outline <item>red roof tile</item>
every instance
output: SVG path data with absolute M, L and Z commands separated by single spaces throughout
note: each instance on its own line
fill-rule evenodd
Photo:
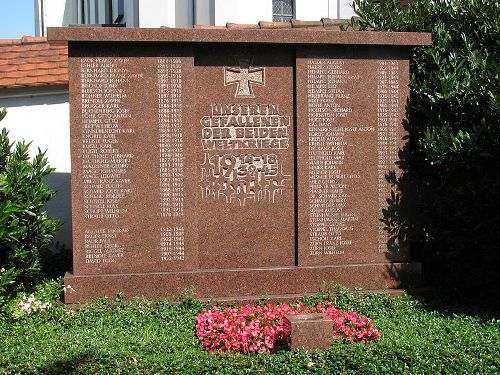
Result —
M 290 22 L 292 26 L 292 28 L 304 28 L 319 27 L 323 27 L 323 21 L 305 21 L 292 19 Z
M 260 28 L 259 24 L 245 24 L 229 23 L 229 21 L 226 25 L 226 28 L 229 29 L 258 29 Z
M 224 26 L 194 25 L 193 27 L 197 29 L 279 29 L 290 28 L 313 29 L 322 28 L 333 31 L 339 31 L 343 29 L 349 29 L 349 20 L 323 18 L 318 21 L 305 21 L 293 19 L 287 22 L 277 22 L 261 21 L 256 24 L 238 24 L 229 22 Z
M 193 28 L 198 29 L 224 29 L 227 27 L 225 26 L 217 26 L 205 25 L 195 24 L 193 27 Z
M 46 38 L 38 37 L 23 36 L 21 39 L 0 39 L 0 88 L 11 88 L 50 85 L 68 84 L 68 56 L 67 45 L 63 44 L 56 44 L 48 43 Z
M 262 29 L 274 29 L 289 28 L 290 26 L 290 22 L 276 22 L 260 21 L 259 23 L 259 27 Z

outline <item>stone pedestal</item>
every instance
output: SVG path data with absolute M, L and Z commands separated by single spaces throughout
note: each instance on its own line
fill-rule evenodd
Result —
M 286 323 L 291 327 L 290 348 L 293 351 L 302 350 L 311 352 L 315 350 L 328 348 L 331 344 L 333 340 L 333 329 L 334 327 L 332 319 L 321 313 L 312 313 L 308 314 L 285 315 Z

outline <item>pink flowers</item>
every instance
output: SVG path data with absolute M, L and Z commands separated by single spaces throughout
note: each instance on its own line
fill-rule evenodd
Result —
M 43 303 L 42 301 L 36 299 L 33 293 L 29 297 L 22 293 L 22 297 L 20 301 L 17 305 L 19 311 L 12 314 L 13 318 L 16 319 L 20 318 L 21 315 L 30 315 L 36 312 L 44 312 L 49 310 L 52 306 L 52 302 L 47 302 Z
M 366 316 L 360 316 L 355 312 L 346 312 L 336 308 L 329 302 L 308 308 L 300 304 L 296 306 L 267 304 L 262 306 L 245 305 L 238 308 L 229 308 L 219 309 L 216 305 L 209 310 L 205 309 L 196 317 L 196 334 L 204 346 L 211 352 L 218 352 L 235 351 L 243 353 L 256 353 L 273 352 L 288 345 L 290 337 L 290 327 L 286 326 L 284 318 L 285 314 L 313 313 L 318 312 L 323 313 L 332 319 L 334 323 L 333 337 L 349 342 L 361 342 L 366 343 L 380 339 L 381 333 L 374 328 L 372 323 Z

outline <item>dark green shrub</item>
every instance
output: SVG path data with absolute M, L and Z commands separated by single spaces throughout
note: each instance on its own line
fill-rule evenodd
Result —
M 9 141 L 8 132 L 3 128 L 0 135 L 0 299 L 24 288 L 36 282 L 41 276 L 41 260 L 42 252 L 51 244 L 53 236 L 59 227 L 58 221 L 51 218 L 41 209 L 44 205 L 54 194 L 46 184 L 42 182 L 43 177 L 54 171 L 49 166 L 44 153 L 40 151 L 31 161 L 28 152 L 29 144 L 20 141 L 15 145 Z M 0 111 L 0 121 L 6 114 L 5 109 Z
M 416 187 L 414 199 L 417 206 L 416 216 L 412 218 L 414 247 L 426 266 L 434 266 L 433 275 L 440 273 L 457 287 L 470 286 L 472 291 L 481 285 L 497 281 L 500 244 L 500 169 L 499 76 L 500 18 L 498 2 L 489 0 L 416 0 L 406 7 L 401 7 L 398 0 L 383 0 L 376 5 L 370 0 L 355 0 L 355 9 L 361 20 L 352 22 L 354 28 L 390 31 L 411 31 L 432 32 L 433 46 L 416 48 L 413 55 L 411 81 L 411 97 L 409 105 L 410 124 L 412 135 L 412 178 Z

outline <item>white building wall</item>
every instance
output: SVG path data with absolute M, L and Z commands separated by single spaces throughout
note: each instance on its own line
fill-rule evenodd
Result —
M 46 153 L 50 166 L 56 169 L 54 173 L 47 177 L 46 181 L 57 194 L 46 206 L 46 210 L 52 217 L 56 217 L 63 223 L 55 240 L 71 248 L 71 209 L 70 176 L 71 169 L 70 154 L 69 107 L 67 88 L 61 92 L 54 92 L 44 96 L 33 95 L 10 97 L 0 96 L 0 108 L 7 107 L 7 116 L 0 123 L 0 128 L 7 128 L 11 142 L 24 140 L 31 143 L 30 150 L 30 156 L 35 156 L 39 148 Z
M 139 26 L 142 27 L 151 28 L 164 26 L 175 27 L 175 0 L 141 0 L 139 3 Z
M 324 17 L 327 18 L 329 17 L 329 0 L 295 0 L 295 18 L 300 20 L 311 21 L 317 21 Z
M 337 19 L 338 19 L 338 2 L 342 0 L 332 0 L 328 0 L 328 18 Z M 345 0 L 343 0 L 343 1 L 347 1 Z
M 300 20 L 319 20 L 324 17 L 326 18 L 339 19 L 350 19 L 351 17 L 356 15 L 352 9 L 353 0 L 295 0 L 295 17 Z
M 352 6 L 353 0 L 338 0 L 338 13 L 336 18 L 343 19 L 349 19 L 354 16 L 356 16 L 355 12 L 353 11 Z
M 180 27 L 189 28 L 193 26 L 195 18 L 194 12 L 195 6 L 193 0 L 139 0 L 139 27 L 159 27 L 163 26 L 172 27 Z
M 43 5 L 45 9 L 45 22 L 44 22 L 46 26 L 60 26 L 64 24 L 64 17 L 66 5 L 67 0 L 44 0 Z
M 47 27 L 56 27 L 67 26 L 71 24 L 76 24 L 78 19 L 77 0 L 34 0 L 35 14 L 35 32 L 36 36 L 46 36 Z
M 271 0 L 254 0 L 250 1 L 246 0 L 215 0 L 215 26 L 224 26 L 228 22 L 246 24 L 254 24 L 260 21 L 272 21 L 272 4 Z

